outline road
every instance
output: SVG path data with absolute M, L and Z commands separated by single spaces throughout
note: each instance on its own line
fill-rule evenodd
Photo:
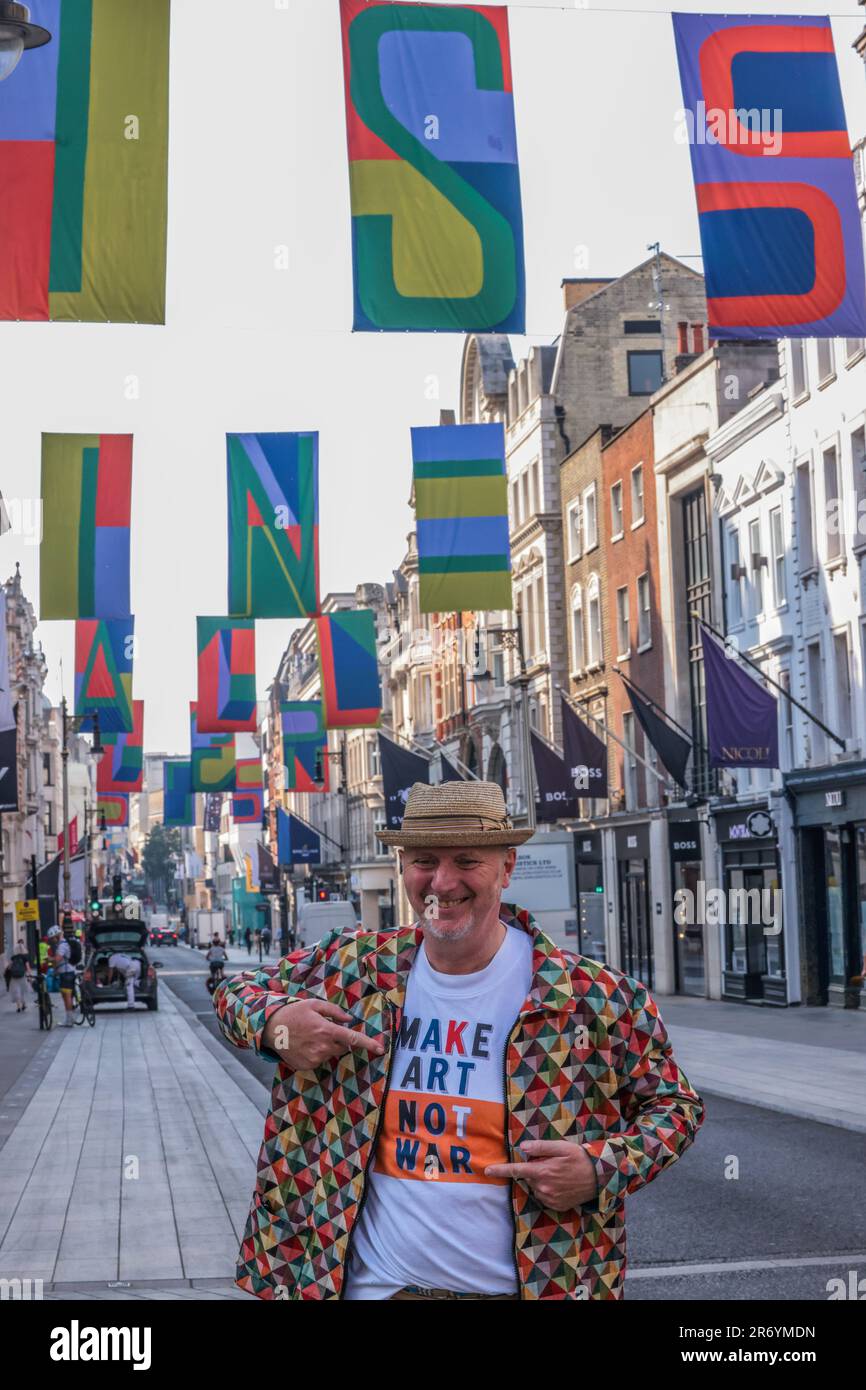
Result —
M 627 1202 L 629 1253 L 628 1298 L 639 1300 L 827 1300 L 829 1279 L 841 1278 L 847 1287 L 852 1269 L 866 1282 L 866 1213 L 858 1195 L 862 1184 L 864 1138 L 855 1133 L 710 1096 L 706 1098 L 706 1119 L 695 1144 L 679 1163 Z M 182 946 L 159 950 L 162 979 L 224 1046 L 204 984 L 206 968 L 202 954 Z M 273 1067 L 246 1050 L 228 1049 L 257 1080 L 270 1087 Z

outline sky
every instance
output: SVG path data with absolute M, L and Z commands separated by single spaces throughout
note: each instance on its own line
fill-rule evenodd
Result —
M 138 640 L 133 693 L 144 700 L 147 751 L 188 750 L 188 702 L 196 697 L 195 617 L 226 612 L 225 432 L 319 430 L 321 592 L 353 590 L 359 582 L 386 582 L 403 557 L 412 525 L 410 427 L 438 423 L 440 408 L 457 408 L 463 338 L 455 334 L 352 334 L 351 242 L 338 0 L 243 0 L 243 26 L 235 0 L 172 0 L 167 317 L 166 326 L 0 323 L 0 490 L 7 499 L 38 499 L 41 432 L 134 433 L 132 603 Z M 567 276 L 617 276 L 646 258 L 649 242 L 683 257 L 700 251 L 688 148 L 674 138 L 681 101 L 670 13 L 640 4 L 534 4 L 509 7 L 527 272 L 527 337 L 513 339 L 514 356 L 556 337 L 563 321 L 560 281 Z M 866 133 L 864 66 L 851 47 L 865 20 L 855 0 L 835 0 L 833 25 L 851 141 Z M 73 624 L 51 620 L 36 628 L 50 666 L 46 692 L 53 702 L 73 694 Z M 0 537 L 0 572 L 5 580 L 20 561 L 24 590 L 38 610 L 38 546 L 25 534 Z M 257 623 L 257 684 L 262 698 L 296 622 L 270 620 Z M 767 10 L 777 14 L 828 13 L 777 0 Z M 747 13 L 760 7 L 725 0 L 724 13 Z M 680 0 L 681 11 L 713 8 Z

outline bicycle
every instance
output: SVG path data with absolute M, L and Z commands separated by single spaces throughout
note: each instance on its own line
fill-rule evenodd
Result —
M 51 1030 L 54 1019 L 54 1015 L 49 992 L 44 977 L 41 973 L 37 973 L 31 980 L 31 985 L 37 996 L 39 1023 L 40 1030 Z
M 95 1026 L 96 1016 L 89 989 L 84 986 L 81 971 L 76 969 L 73 997 L 74 1025 L 79 1026 L 85 1022 L 91 1027 Z

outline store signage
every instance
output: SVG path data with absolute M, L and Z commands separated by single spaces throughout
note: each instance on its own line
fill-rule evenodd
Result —
M 845 794 L 843 790 L 833 790 L 825 792 L 825 806 L 829 808 L 840 807 L 845 806 Z
M 687 821 L 671 822 L 669 826 L 669 841 L 671 858 L 673 862 L 683 862 L 701 860 L 700 824 L 698 820 Z

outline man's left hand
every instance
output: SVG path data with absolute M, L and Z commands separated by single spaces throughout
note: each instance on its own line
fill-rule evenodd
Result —
M 595 1198 L 597 1194 L 597 1177 L 593 1163 L 580 1144 L 570 1140 L 558 1141 L 524 1141 L 520 1148 L 530 1161 L 496 1164 L 486 1167 L 485 1172 L 487 1176 L 518 1179 L 527 1185 L 538 1202 L 546 1208 L 554 1210 L 572 1209 Z

